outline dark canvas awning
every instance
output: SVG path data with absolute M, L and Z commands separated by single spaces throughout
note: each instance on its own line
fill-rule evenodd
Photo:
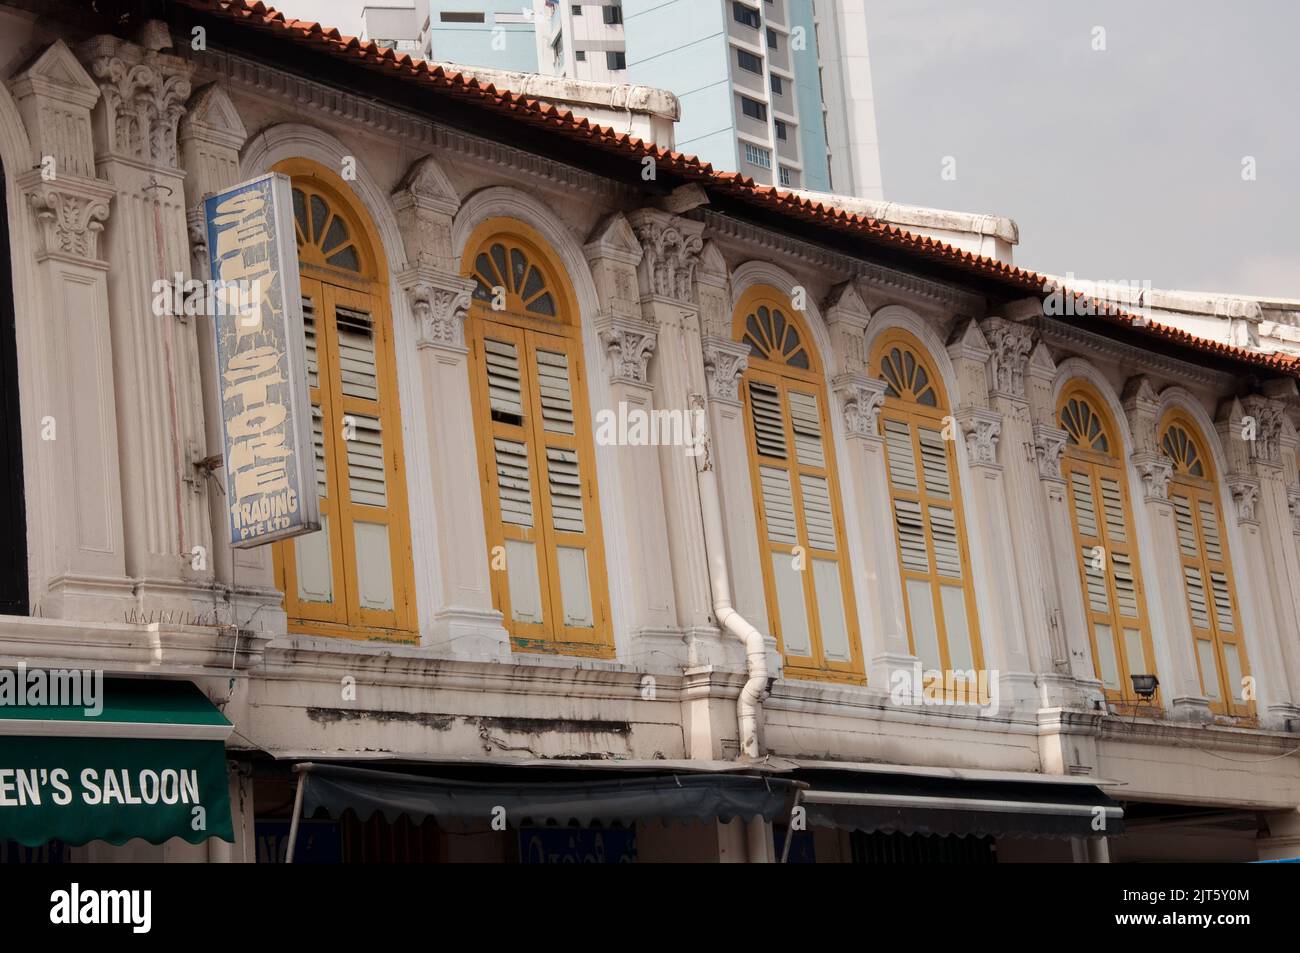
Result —
M 629 826 L 640 820 L 688 821 L 761 817 L 768 821 L 788 816 L 799 784 L 790 780 L 746 774 L 668 774 L 651 777 L 572 781 L 481 783 L 319 763 L 299 764 L 303 818 L 322 810 L 336 818 L 351 809 L 362 821 L 378 812 L 391 822 L 404 815 L 418 823 L 431 816 L 445 828 L 488 825 L 504 809 L 504 821 L 511 827 L 529 824 L 546 825 Z
M 809 825 L 891 833 L 1013 837 L 1098 838 L 1118 835 L 1124 831 L 1123 808 L 1096 785 L 1071 779 L 997 780 L 903 774 L 802 771 L 797 774 L 811 786 L 802 795 Z
M 233 841 L 224 740 L 232 726 L 193 683 L 142 679 L 106 679 L 97 705 L 0 705 L 0 841 L 13 840 L 30 847 L 55 840 L 74 846 L 97 840 L 119 845 L 137 837 L 158 845 L 176 836 L 196 845 L 212 837 Z

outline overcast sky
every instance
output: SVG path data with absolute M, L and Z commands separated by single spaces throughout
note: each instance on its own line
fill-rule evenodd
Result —
M 1300 10 L 1296 0 L 1091 0 L 1063 3 L 1046 0 L 867 0 L 869 41 L 886 196 L 893 201 L 1009 216 L 1021 226 L 1016 263 L 1047 272 L 1099 279 L 1150 282 L 1153 286 L 1300 298 L 1300 72 L 1296 55 Z M 278 10 L 360 33 L 362 0 L 278 0 Z M 1254 180 L 1242 179 L 1245 157 L 1253 157 Z M 948 156 L 955 160 L 955 180 L 941 176 Z

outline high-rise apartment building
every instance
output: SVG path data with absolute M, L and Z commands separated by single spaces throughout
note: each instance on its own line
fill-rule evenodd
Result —
M 676 147 L 728 171 L 738 171 L 762 183 L 817 192 L 832 192 L 879 200 L 882 193 L 863 0 L 631 0 L 579 3 L 531 0 L 415 0 L 414 26 L 416 46 L 431 60 L 610 83 L 656 87 L 676 94 L 683 110 L 676 131 Z M 376 27 L 368 27 L 371 36 L 383 35 Z

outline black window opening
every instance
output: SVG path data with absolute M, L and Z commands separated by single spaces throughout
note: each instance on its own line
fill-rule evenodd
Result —
M 607 68 L 611 70 L 622 70 L 626 69 L 626 56 L 624 51 L 606 51 Z
M 788 139 L 788 128 L 786 122 L 779 120 L 775 120 L 775 130 L 777 139 L 784 141 Z
M 467 12 L 445 11 L 440 13 L 440 21 L 446 23 L 485 23 L 485 14 L 482 12 Z
M 586 50 L 575 50 L 575 59 L 578 61 L 586 61 Z
M 617 25 L 623 23 L 623 15 L 621 5 L 603 6 L 602 9 L 603 23 L 610 25 Z
M 778 35 L 775 30 L 768 28 L 766 31 L 767 41 L 767 45 L 770 49 L 775 51 L 779 50 L 779 44 Z
M 16 329 L 6 196 L 5 170 L 0 167 L 0 268 L 4 268 L 6 280 L 0 290 L 0 615 L 29 615 L 29 605 L 26 524 L 17 363 Z
M 737 55 L 738 65 L 743 69 L 761 75 L 763 71 L 763 63 L 762 58 L 742 49 L 737 49 Z
M 582 10 L 582 4 L 571 4 L 571 14 L 574 16 L 581 16 L 583 11 Z
M 772 92 L 778 95 L 783 95 L 783 81 L 781 77 L 775 74 L 771 74 L 770 79 Z
M 766 121 L 767 117 L 767 110 L 765 105 L 757 101 L 742 96 L 741 99 L 743 114 L 751 118 L 760 121 Z
M 759 12 L 733 0 L 733 16 L 735 21 L 751 28 L 758 29 L 760 25 L 760 16 Z

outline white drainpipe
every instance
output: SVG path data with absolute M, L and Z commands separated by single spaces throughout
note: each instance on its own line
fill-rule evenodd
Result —
M 705 402 L 703 396 L 692 394 L 690 404 L 697 422 L 697 475 L 704 537 L 714 612 L 718 625 L 744 643 L 747 657 L 748 679 L 737 701 L 741 757 L 757 760 L 762 756 L 760 740 L 761 704 L 769 694 L 771 678 L 768 671 L 766 645 L 763 635 L 732 607 L 729 572 L 725 550 L 723 524 Z

